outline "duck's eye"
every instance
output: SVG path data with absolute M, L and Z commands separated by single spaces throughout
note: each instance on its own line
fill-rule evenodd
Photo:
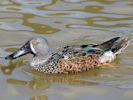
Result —
M 38 45 L 40 43 L 36 41 L 32 41 L 33 46 L 34 45 Z

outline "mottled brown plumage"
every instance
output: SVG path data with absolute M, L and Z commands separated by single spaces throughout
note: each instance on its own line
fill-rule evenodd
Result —
M 59 73 L 76 73 L 80 72 L 85 71 L 96 68 L 97 66 L 98 68 L 99 62 L 99 55 L 90 55 L 86 56 L 82 56 L 78 58 L 79 57 L 74 57 L 70 59 L 60 59 L 57 65 L 60 70 Z

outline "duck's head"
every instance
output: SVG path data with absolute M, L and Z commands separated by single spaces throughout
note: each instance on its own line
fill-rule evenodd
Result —
M 20 49 L 10 55 L 4 58 L 9 59 L 15 59 L 24 55 L 29 54 L 29 53 L 35 55 L 33 56 L 43 57 L 47 57 L 51 55 L 51 53 L 50 49 L 48 45 L 48 41 L 44 38 L 40 37 L 35 37 L 37 38 L 33 38 L 25 43 Z

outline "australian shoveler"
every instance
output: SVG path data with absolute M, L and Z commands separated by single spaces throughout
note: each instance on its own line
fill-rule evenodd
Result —
M 81 45 L 65 46 L 59 49 L 55 52 L 52 52 L 49 47 L 48 43 L 46 39 L 41 37 L 35 37 L 37 38 L 33 38 L 28 41 L 17 51 L 10 55 L 5 58 L 8 59 L 15 59 L 26 54 L 30 53 L 34 55 L 32 61 L 29 62 L 29 66 L 34 70 L 45 73 L 75 73 L 89 70 L 98 67 L 102 64 L 108 62 L 112 62 L 116 57 L 116 55 L 120 54 L 128 45 L 129 43 L 128 38 L 126 38 L 116 37 L 100 44 L 91 44 Z

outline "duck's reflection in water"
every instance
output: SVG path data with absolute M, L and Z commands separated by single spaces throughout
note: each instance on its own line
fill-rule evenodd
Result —
M 100 69 L 96 69 L 85 72 L 74 74 L 44 74 L 32 71 L 30 70 L 29 72 L 29 68 L 26 66 L 23 68 L 22 69 L 23 63 L 22 61 L 12 62 L 10 61 L 8 66 L 5 66 L 1 67 L 1 72 L 2 70 L 3 74 L 7 75 L 11 75 L 15 68 L 21 66 L 19 70 L 25 70 L 23 71 L 31 75 L 32 76 L 32 80 L 30 81 L 26 81 L 13 78 L 8 78 L 7 81 L 10 85 L 11 84 L 20 85 L 28 87 L 34 89 L 41 90 L 48 89 L 52 84 L 56 83 L 60 84 L 75 85 L 79 85 L 86 86 L 95 85 L 99 84 L 97 82 L 93 82 L 85 81 L 84 78 L 93 77 L 98 76 L 100 73 Z
M 29 99 L 31 100 L 48 100 L 48 97 L 44 95 L 40 96 L 34 96 Z
M 4 75 L 12 75 L 12 74 L 16 67 L 21 66 L 23 65 L 23 61 L 22 60 L 18 60 L 18 62 L 14 62 L 10 61 L 9 60 L 8 65 L 2 65 L 1 63 L 0 68 L 0 69 Z
M 26 86 L 33 89 L 42 90 L 49 88 L 53 83 L 65 84 L 72 85 L 83 85 L 88 86 L 92 85 L 96 85 L 99 83 L 86 81 L 82 80 L 79 80 L 82 78 L 94 76 L 97 76 L 99 74 L 99 70 L 94 70 L 96 71 L 91 71 L 87 72 L 73 75 L 71 73 L 71 75 L 55 74 L 44 74 L 36 73 L 32 73 L 32 80 L 30 81 L 25 81 L 11 78 L 7 79 L 7 82 L 11 84 L 22 85 Z

